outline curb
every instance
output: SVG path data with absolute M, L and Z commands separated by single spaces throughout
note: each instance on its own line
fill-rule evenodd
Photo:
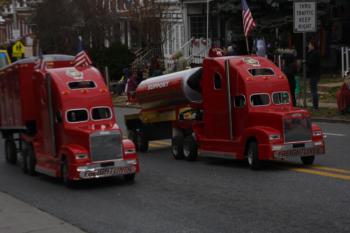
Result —
M 335 119 L 323 118 L 317 117 L 313 118 L 314 117 L 310 118 L 313 120 L 311 121 L 318 122 L 333 123 L 339 123 L 346 124 L 350 124 L 350 120 L 340 119 Z

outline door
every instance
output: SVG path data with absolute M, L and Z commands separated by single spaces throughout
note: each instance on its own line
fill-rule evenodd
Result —
M 203 104 L 204 112 L 204 118 L 205 124 L 204 129 L 206 138 L 212 140 L 230 140 L 229 117 L 228 101 L 227 88 L 227 81 L 226 79 L 224 63 L 219 61 L 213 60 L 209 60 L 206 68 L 208 68 L 204 73 L 203 92 L 204 106 Z

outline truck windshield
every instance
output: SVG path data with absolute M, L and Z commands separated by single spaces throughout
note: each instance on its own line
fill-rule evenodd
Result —
M 289 104 L 290 102 L 290 100 L 288 92 L 275 92 L 277 93 L 273 93 L 272 96 L 273 103 L 278 105 L 283 104 Z
M 88 120 L 88 111 L 84 109 L 74 109 L 76 110 L 71 110 L 67 111 L 67 121 L 73 123 L 80 122 L 84 122 Z
M 112 115 L 111 116 L 111 111 L 109 107 L 95 107 L 97 108 L 93 108 L 91 112 L 92 118 L 94 120 L 99 120 L 110 119 Z
M 250 101 L 252 106 L 265 106 L 270 104 L 270 98 L 268 94 L 253 94 L 252 96 L 251 94 Z

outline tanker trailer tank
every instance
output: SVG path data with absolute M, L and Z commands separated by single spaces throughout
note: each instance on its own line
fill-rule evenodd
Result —
M 194 68 L 182 71 L 168 74 L 148 79 L 140 83 L 136 90 L 136 100 L 140 105 L 144 109 L 156 108 L 168 106 L 175 105 L 190 103 L 200 103 L 202 100 L 202 96 L 200 92 L 200 83 L 202 72 L 202 67 Z

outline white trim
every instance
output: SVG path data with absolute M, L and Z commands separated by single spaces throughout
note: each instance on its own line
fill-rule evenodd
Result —
M 259 107 L 270 106 L 272 101 L 271 102 L 271 97 L 269 93 L 253 93 L 255 94 L 251 94 L 249 98 L 250 100 L 250 105 L 253 107 Z M 251 99 L 252 101 L 251 97 L 255 95 L 267 95 L 269 98 L 269 104 L 263 105 L 253 105 Z
M 67 123 L 75 124 L 78 123 L 88 122 L 90 118 L 89 115 L 89 110 L 86 108 L 78 108 L 76 109 L 70 109 L 66 110 L 65 115 L 65 119 Z M 72 111 L 76 111 L 77 110 L 85 110 L 87 113 L 87 120 L 83 121 L 78 121 L 74 122 L 68 121 L 68 112 Z
M 112 119 L 113 115 L 113 113 L 110 107 L 108 106 L 95 106 L 97 107 L 92 107 L 90 110 L 91 120 L 95 121 L 99 121 L 108 120 Z M 97 120 L 93 119 L 93 115 L 92 113 L 93 109 L 97 109 L 95 108 L 105 108 L 109 109 L 110 113 L 110 117 L 108 118 L 101 119 Z

